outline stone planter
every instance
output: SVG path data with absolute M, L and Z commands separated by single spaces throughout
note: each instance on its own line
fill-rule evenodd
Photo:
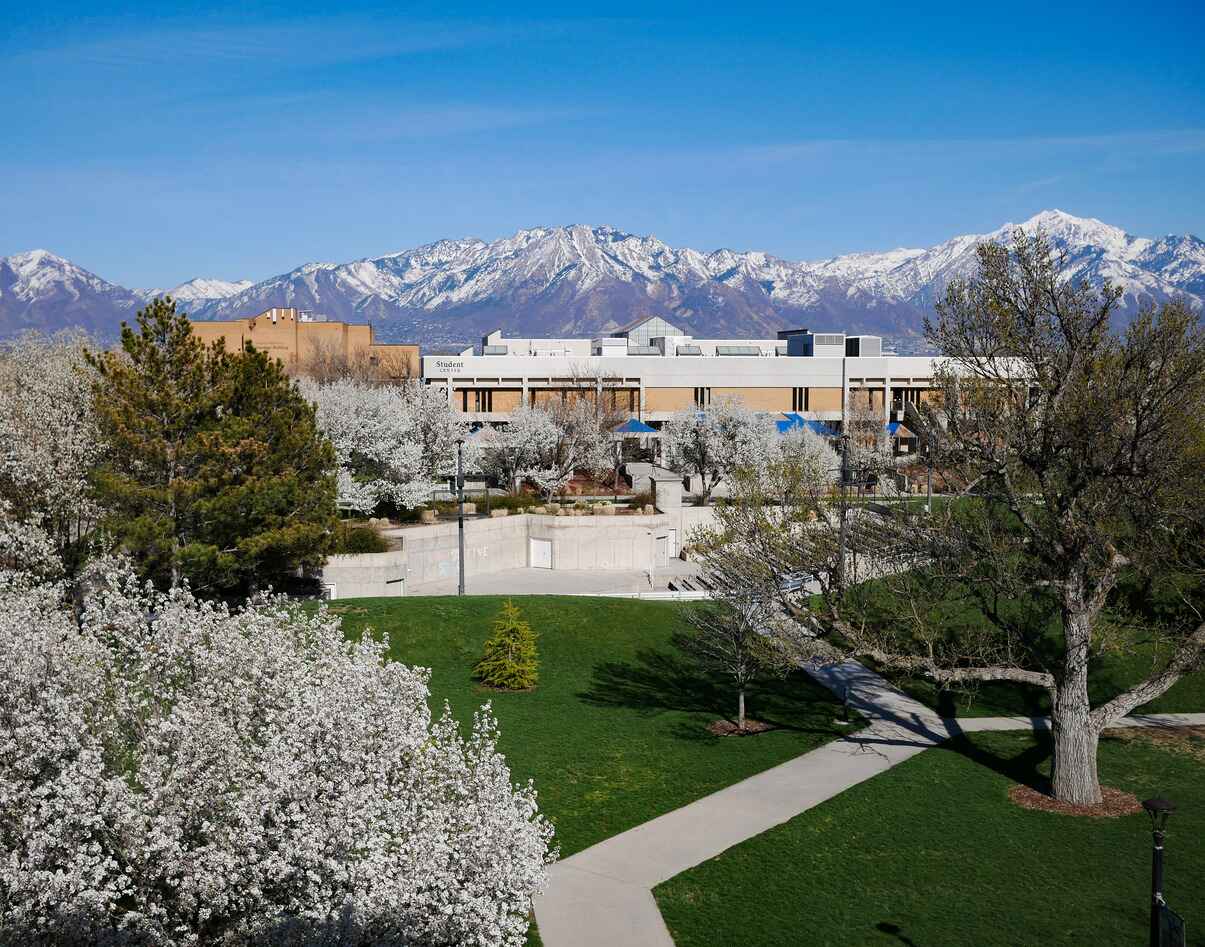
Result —
M 437 520 L 437 514 L 435 510 L 420 510 L 420 522 L 426 524 L 434 524 Z
M 490 518 L 499 518 L 508 516 L 510 512 L 509 509 L 503 508 L 498 509 L 492 509 L 489 514 Z
M 477 512 L 477 508 L 475 503 L 466 502 L 463 506 L 463 510 L 466 515 L 473 514 L 474 516 Z

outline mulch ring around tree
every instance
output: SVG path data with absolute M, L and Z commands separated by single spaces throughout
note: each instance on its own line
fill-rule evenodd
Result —
M 724 719 L 715 721 L 707 726 L 708 731 L 714 735 L 721 736 L 748 736 L 776 729 L 775 725 L 762 721 L 746 718 L 744 729 L 739 728 L 735 722 Z
M 1013 785 L 1008 794 L 1013 803 L 1023 808 L 1065 815 L 1104 818 L 1114 818 L 1143 811 L 1141 803 L 1134 794 L 1110 787 L 1101 787 L 1102 802 L 1098 804 L 1086 805 L 1061 802 L 1049 794 L 1025 785 Z

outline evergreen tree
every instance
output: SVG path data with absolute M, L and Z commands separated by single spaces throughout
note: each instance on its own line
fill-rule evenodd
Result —
M 524 690 L 534 687 L 538 679 L 538 659 L 536 645 L 536 635 L 517 607 L 508 598 L 493 623 L 493 632 L 485 644 L 483 656 L 473 668 L 474 677 L 487 685 L 510 690 Z
M 208 349 L 192 333 L 188 319 L 166 298 L 155 300 L 137 315 L 137 330 L 123 324 L 121 350 L 88 355 L 99 375 L 93 396 L 105 453 L 93 473 L 93 485 L 106 514 L 104 525 L 134 559 L 142 575 L 161 587 L 174 587 L 186 578 L 195 591 L 209 595 L 241 594 L 285 579 L 298 568 L 319 567 L 329 546 L 335 522 L 333 450 L 318 432 L 312 409 L 274 360 L 248 346 L 245 352 L 227 353 L 221 344 Z

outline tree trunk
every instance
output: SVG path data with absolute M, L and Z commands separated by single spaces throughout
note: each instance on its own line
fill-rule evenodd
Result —
M 1052 728 L 1054 747 L 1053 774 L 1053 789 L 1055 798 L 1064 802 L 1087 805 L 1102 802 L 1097 766 L 1099 732 L 1092 720 L 1088 691 L 1088 667 L 1090 636 L 1090 620 L 1086 612 L 1075 613 L 1064 612 L 1064 621 L 1067 649 L 1063 674 L 1054 691 L 1052 714 Z
M 1054 745 L 1053 786 L 1055 798 L 1060 801 L 1077 804 L 1094 804 L 1102 801 L 1097 766 L 1097 758 L 1099 735 L 1088 715 L 1086 708 L 1057 710 L 1052 720 Z
M 745 730 L 745 690 L 743 686 L 739 689 L 738 704 L 738 728 L 741 732 Z

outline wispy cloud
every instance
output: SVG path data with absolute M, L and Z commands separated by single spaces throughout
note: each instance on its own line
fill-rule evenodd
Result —
M 225 25 L 182 24 L 16 51 L 7 58 L 10 67 L 47 66 L 62 62 L 121 70 L 168 66 L 186 69 L 256 65 L 264 67 L 300 67 L 388 58 L 470 46 L 503 43 L 524 37 L 552 35 L 567 28 L 555 22 L 502 24 L 446 21 L 434 22 L 340 17 Z
M 871 154 L 883 152 L 902 153 L 925 153 L 939 151 L 984 151 L 1038 154 L 1094 149 L 1103 154 L 1115 151 L 1140 151 L 1147 154 L 1169 155 L 1205 152 L 1205 129 L 1179 129 L 1175 130 L 1131 131 L 1079 136 L 950 137 L 946 138 L 826 138 L 768 144 L 737 149 L 736 156 L 755 163 L 779 163 L 852 152 Z

